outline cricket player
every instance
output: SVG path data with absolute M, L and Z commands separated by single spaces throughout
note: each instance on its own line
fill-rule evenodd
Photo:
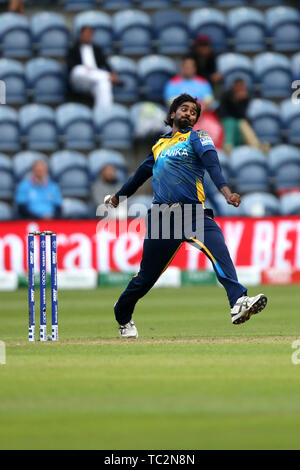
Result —
M 189 95 L 183 94 L 172 101 L 166 122 L 173 129 L 158 139 L 151 152 L 129 179 L 116 194 L 106 196 L 104 202 L 108 207 L 117 207 L 121 196 L 130 197 L 151 176 L 154 194 L 152 207 L 148 210 L 148 235 L 144 240 L 142 260 L 138 274 L 134 276 L 114 306 L 114 313 L 119 326 L 120 336 L 124 338 L 138 338 L 138 332 L 132 317 L 136 302 L 149 291 L 170 263 L 183 242 L 191 243 L 205 254 L 210 260 L 219 281 L 225 288 L 230 306 L 232 324 L 240 324 L 249 320 L 251 316 L 263 310 L 268 300 L 264 294 L 259 294 L 254 297 L 247 297 L 247 288 L 238 282 L 236 271 L 227 248 L 222 231 L 213 219 L 213 211 L 204 207 L 205 196 L 202 183 L 206 169 L 214 183 L 229 204 L 238 207 L 241 201 L 240 195 L 231 191 L 222 173 L 217 153 L 213 141 L 205 131 L 194 131 L 193 127 L 201 114 L 201 107 L 197 100 Z M 202 212 L 204 228 L 204 240 L 199 240 L 195 235 L 190 237 L 184 234 L 181 239 L 171 236 L 167 239 L 162 237 L 152 239 L 149 235 L 149 227 L 151 227 L 151 214 L 156 207 L 167 204 L 169 208 L 188 205 L 193 208 L 192 223 L 197 216 L 196 208 L 200 205 L 204 208 Z M 174 223 L 169 234 L 174 235 Z

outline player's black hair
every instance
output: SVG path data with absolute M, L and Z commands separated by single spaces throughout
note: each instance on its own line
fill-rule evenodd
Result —
M 191 102 L 195 104 L 197 109 L 197 121 L 199 117 L 201 112 L 201 106 L 197 99 L 187 94 L 182 94 L 173 100 L 173 101 L 170 106 L 168 114 L 166 119 L 165 122 L 166 125 L 173 126 L 173 118 L 172 120 L 171 115 L 174 111 L 176 113 L 177 109 L 185 102 Z

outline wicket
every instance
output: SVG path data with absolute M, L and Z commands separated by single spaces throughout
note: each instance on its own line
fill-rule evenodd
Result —
M 28 303 L 29 325 L 29 341 L 35 341 L 35 293 L 34 270 L 34 240 L 35 236 L 39 236 L 40 244 L 40 341 L 47 341 L 47 326 L 46 303 L 46 236 L 50 235 L 51 255 L 51 302 L 52 324 L 52 341 L 58 341 L 58 315 L 57 292 L 57 260 L 56 237 L 56 233 L 49 231 L 45 231 L 39 232 L 37 231 L 28 233 Z

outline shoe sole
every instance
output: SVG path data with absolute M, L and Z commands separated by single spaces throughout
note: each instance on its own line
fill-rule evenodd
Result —
M 262 311 L 265 307 L 267 303 L 267 297 L 263 294 L 261 294 L 257 300 L 252 304 L 250 308 L 242 313 L 240 317 L 232 321 L 233 324 L 241 324 L 249 320 L 250 319 L 252 315 L 257 314 Z

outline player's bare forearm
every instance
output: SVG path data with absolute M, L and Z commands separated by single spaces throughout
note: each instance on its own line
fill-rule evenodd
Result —
M 220 190 L 220 191 L 226 199 L 227 203 L 236 207 L 238 207 L 239 206 L 241 202 L 241 198 L 239 194 L 237 193 L 232 193 L 229 187 L 227 186 L 223 186 Z

